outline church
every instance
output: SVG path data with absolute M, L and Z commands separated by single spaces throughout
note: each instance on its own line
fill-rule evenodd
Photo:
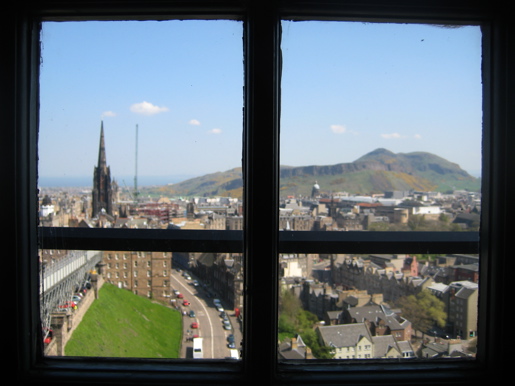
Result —
M 104 212 L 112 217 L 113 213 L 114 185 L 111 179 L 110 167 L 107 166 L 105 145 L 104 130 L 103 122 L 101 122 L 101 128 L 99 149 L 98 164 L 94 169 L 93 187 L 92 194 L 92 218 L 97 217 L 100 213 Z

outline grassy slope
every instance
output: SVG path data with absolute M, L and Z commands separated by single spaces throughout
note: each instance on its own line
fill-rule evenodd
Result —
M 73 334 L 65 349 L 66 356 L 130 357 L 149 358 L 179 358 L 182 335 L 182 318 L 179 312 L 153 302 L 110 284 L 106 283 L 102 287 L 99 293 L 99 298 L 93 302 L 82 321 Z

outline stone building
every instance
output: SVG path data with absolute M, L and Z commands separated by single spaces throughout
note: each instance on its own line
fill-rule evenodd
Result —
M 171 294 L 171 284 L 170 280 L 172 267 L 172 252 L 145 252 L 123 251 L 104 251 L 103 258 L 105 277 L 106 281 L 121 288 L 129 290 L 138 295 L 149 298 L 165 301 L 169 301 Z
M 400 297 L 409 295 L 416 294 L 434 282 L 434 280 L 430 277 L 411 276 L 411 265 L 414 261 L 410 260 L 409 264 L 405 264 L 405 258 L 394 264 L 393 265 L 391 260 L 384 264 L 375 258 L 375 264 L 369 256 L 346 256 L 341 260 L 336 261 L 334 257 L 331 266 L 331 271 L 333 282 L 346 288 L 353 288 L 361 290 L 366 290 L 372 294 L 382 293 L 385 301 L 389 302 L 394 301 Z M 376 258 L 381 255 L 375 255 Z

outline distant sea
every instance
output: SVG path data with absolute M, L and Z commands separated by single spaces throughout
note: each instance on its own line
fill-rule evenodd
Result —
M 60 177 L 42 177 L 44 176 L 38 178 L 38 186 L 47 188 L 54 187 L 92 187 L 93 183 L 93 177 L 89 176 L 77 177 L 78 176 L 70 177 L 66 176 Z M 194 177 L 194 175 L 176 175 L 172 176 L 144 176 L 138 177 L 138 187 L 146 186 L 163 185 L 171 184 L 181 182 Z M 126 186 L 132 188 L 134 187 L 134 177 L 130 176 L 128 177 L 114 177 L 114 179 L 122 189 Z

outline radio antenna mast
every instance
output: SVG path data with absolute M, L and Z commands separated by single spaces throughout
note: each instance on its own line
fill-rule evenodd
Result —
M 138 125 L 136 125 L 136 129 L 135 148 L 135 167 L 134 188 L 134 200 L 136 204 L 138 200 L 139 191 L 138 193 L 138 180 L 137 182 L 138 174 Z

